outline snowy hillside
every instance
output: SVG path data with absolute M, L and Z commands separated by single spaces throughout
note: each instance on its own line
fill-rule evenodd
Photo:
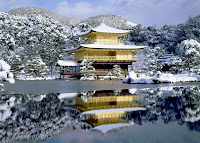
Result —
M 70 17 L 66 17 L 52 12 L 44 9 L 35 7 L 30 8 L 26 7 L 28 8 L 19 8 L 8 11 L 8 14 L 13 15 L 27 16 L 32 14 L 36 14 L 45 15 L 55 20 L 56 20 L 65 26 L 76 25 L 76 24 L 81 22 L 82 20 L 78 18 Z
M 82 21 L 84 23 L 91 25 L 93 28 L 98 26 L 102 23 L 106 24 L 108 26 L 116 28 L 125 29 L 130 29 L 137 25 L 138 24 L 135 24 L 129 21 L 122 17 L 121 16 L 108 14 L 109 15 L 101 15 L 93 17 L 91 17 L 87 19 Z
M 108 14 L 109 15 L 101 15 L 93 17 L 91 17 L 87 19 L 81 19 L 73 17 L 66 17 L 52 12 L 41 8 L 33 7 L 27 7 L 25 8 L 19 8 L 8 11 L 7 13 L 11 15 L 26 16 L 33 14 L 38 14 L 47 16 L 53 19 L 54 20 L 56 20 L 65 26 L 76 25 L 80 23 L 84 23 L 89 24 L 93 27 L 99 26 L 98 25 L 102 22 L 109 26 L 117 28 L 128 29 L 129 29 L 137 25 L 137 24 L 131 22 L 127 20 L 122 17 L 121 16 Z

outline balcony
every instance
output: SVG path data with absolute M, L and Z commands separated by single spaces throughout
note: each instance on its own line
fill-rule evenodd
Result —
M 78 57 L 74 60 L 79 61 L 81 61 L 85 59 L 86 60 L 92 60 L 99 61 L 97 60 L 104 61 L 137 61 L 140 59 L 138 57 L 134 56 L 130 58 L 131 57 L 126 58 L 128 57 L 123 57 L 109 56 L 83 56 L 79 57 L 78 59 Z
M 115 40 L 108 39 L 104 40 L 106 39 L 101 40 L 97 39 L 99 40 L 94 40 L 86 41 L 82 44 L 92 44 L 105 45 L 124 45 L 124 40 L 121 39 Z
M 86 57 L 83 58 L 87 60 L 89 59 L 92 60 L 116 60 L 116 56 L 88 56 Z

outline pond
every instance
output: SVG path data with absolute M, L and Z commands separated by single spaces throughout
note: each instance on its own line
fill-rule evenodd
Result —
M 195 143 L 199 143 L 200 127 L 200 86 L 194 83 L 180 84 L 139 85 L 131 85 L 123 84 L 118 81 L 112 82 L 111 81 L 103 82 L 58 81 L 28 82 L 17 81 L 16 85 L 5 84 L 5 90 L 1 92 L 0 101 L 0 142 L 13 143 L 29 142 L 50 143 L 77 143 L 81 142 L 94 143 L 102 142 L 117 143 L 130 143 L 134 142 L 151 143 L 167 143 L 169 142 L 184 143 L 190 142 Z M 20 87 L 24 87 L 24 89 L 16 89 Z

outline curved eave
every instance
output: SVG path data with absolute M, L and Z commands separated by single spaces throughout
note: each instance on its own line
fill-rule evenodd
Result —
M 145 46 L 140 46 L 126 45 L 104 45 L 90 44 L 81 44 L 81 48 L 82 47 L 90 49 L 100 49 L 115 50 L 141 50 L 145 48 Z
M 67 53 L 73 53 L 82 47 L 80 45 L 79 47 L 70 49 L 64 49 L 63 51 Z
M 117 123 L 115 124 L 110 124 L 100 125 L 93 128 L 93 130 L 97 130 L 103 133 L 107 133 L 107 132 L 115 129 L 128 127 L 132 124 L 128 123 Z
M 118 112 L 122 111 L 129 112 L 135 111 L 146 110 L 146 108 L 142 107 L 133 107 L 127 108 L 129 107 L 125 108 L 115 108 L 111 109 L 113 108 L 109 109 L 105 109 L 93 110 L 82 112 L 81 115 L 88 114 L 86 115 L 92 114 L 101 113 L 114 112 Z

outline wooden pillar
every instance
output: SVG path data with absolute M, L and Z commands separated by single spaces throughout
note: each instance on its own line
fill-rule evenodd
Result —
M 63 68 L 63 80 L 64 78 L 64 66 Z
M 74 70 L 75 75 L 74 73 L 75 78 L 76 76 L 76 65 L 74 68 L 75 72 Z
M 61 65 L 60 67 L 60 80 L 61 78 Z

